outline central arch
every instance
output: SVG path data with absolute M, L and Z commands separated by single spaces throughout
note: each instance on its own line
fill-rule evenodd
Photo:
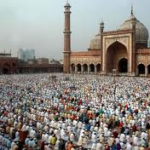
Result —
M 118 69 L 120 73 L 127 73 L 128 71 L 128 67 L 127 69 L 128 65 L 128 62 L 126 58 L 122 58 L 119 62 L 119 64 Z
M 113 69 L 117 69 L 120 73 L 122 72 L 126 72 L 128 71 L 127 67 L 128 69 L 128 65 L 127 61 L 128 63 L 127 57 L 128 59 L 127 49 L 123 44 L 117 41 L 115 42 L 108 47 L 106 55 L 106 69 L 107 73 L 112 73 L 112 72 Z M 123 66 L 125 67 L 123 70 Z

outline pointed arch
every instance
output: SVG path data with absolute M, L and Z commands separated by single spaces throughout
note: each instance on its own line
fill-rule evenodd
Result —
M 98 74 L 101 70 L 101 64 L 100 63 L 96 65 L 97 72 Z
M 75 64 L 71 64 L 71 72 L 74 73 L 75 73 Z
M 147 67 L 148 71 L 149 76 L 150 74 L 150 63 Z
M 138 67 L 138 74 L 140 75 L 145 74 L 145 65 L 143 64 L 139 64 Z
M 107 58 L 106 69 L 108 73 L 111 73 L 113 69 L 115 69 L 119 70 L 119 67 L 118 69 L 119 65 L 118 65 L 121 58 L 122 60 L 122 57 L 126 59 L 128 58 L 127 49 L 125 45 L 117 41 L 115 42 L 108 47 L 106 55 Z
M 94 64 L 91 64 L 89 65 L 90 71 L 91 72 L 93 73 L 95 71 L 95 67 Z
M 77 64 L 77 72 L 81 72 L 81 64 Z
M 83 64 L 83 72 L 88 72 L 88 65 L 87 64 Z

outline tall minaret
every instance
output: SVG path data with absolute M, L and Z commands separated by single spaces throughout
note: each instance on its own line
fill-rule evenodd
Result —
M 70 9 L 71 7 L 69 3 L 68 4 L 68 0 L 65 6 L 64 5 L 65 10 L 64 12 L 65 16 L 65 20 L 64 35 L 64 50 L 63 54 L 64 53 L 63 68 L 63 72 L 66 73 L 70 73 L 70 62 L 71 46 L 71 38 L 70 23 L 70 16 L 71 12 Z
M 132 65 L 131 70 L 131 74 L 132 72 L 134 76 L 136 73 L 136 62 L 135 64 L 136 60 L 135 62 L 136 58 L 135 54 L 136 50 L 136 17 L 134 15 L 133 8 L 133 4 L 131 7 L 131 11 L 132 25 L 132 32 L 133 30 L 132 35 L 132 53 L 131 54 L 132 58 L 131 67 Z

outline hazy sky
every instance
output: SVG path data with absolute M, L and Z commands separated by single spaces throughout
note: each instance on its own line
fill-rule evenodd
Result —
M 0 53 L 5 49 L 6 53 L 12 50 L 13 55 L 17 55 L 17 50 L 20 48 L 35 49 L 36 57 L 46 57 L 60 59 L 62 58 L 63 46 L 64 11 L 64 7 L 63 7 L 67 0 L 0 0 Z M 134 14 L 148 29 L 150 32 L 150 0 L 70 0 L 72 14 L 71 15 L 72 46 L 72 50 L 80 51 L 81 50 L 87 50 L 89 47 L 89 43 L 92 38 L 99 32 L 99 23 L 103 20 L 105 24 L 105 30 L 115 30 L 130 16 L 131 4 L 133 4 L 134 8 Z

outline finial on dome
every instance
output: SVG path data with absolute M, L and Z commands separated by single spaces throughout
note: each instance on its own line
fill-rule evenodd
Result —
M 134 15 L 133 3 L 131 6 L 131 13 L 130 20 L 136 21 L 136 17 Z
M 66 3 L 65 7 L 70 7 L 69 1 L 67 0 Z
M 133 10 L 133 3 L 131 6 L 131 15 L 133 16 L 134 15 Z

